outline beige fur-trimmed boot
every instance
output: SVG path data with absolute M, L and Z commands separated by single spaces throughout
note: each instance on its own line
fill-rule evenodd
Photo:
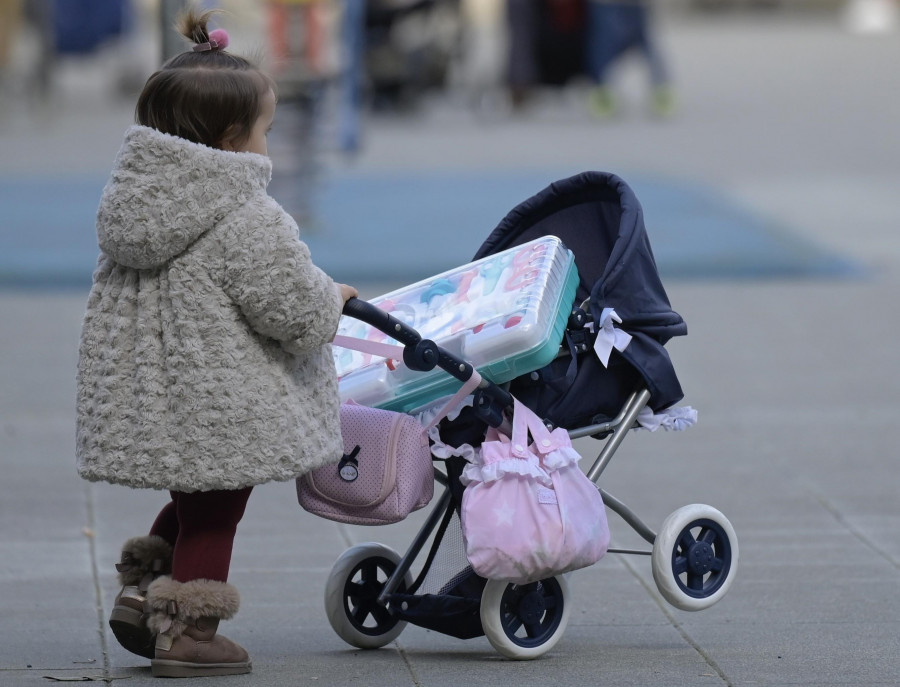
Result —
M 191 677 L 242 674 L 251 672 L 251 662 L 247 651 L 237 644 L 217 633 L 219 621 L 232 618 L 239 608 L 240 598 L 236 588 L 225 582 L 201 579 L 180 583 L 168 577 L 161 577 L 152 583 L 148 590 L 147 605 L 150 612 L 148 627 L 157 633 L 154 658 L 151 662 L 152 674 L 157 677 Z
M 116 564 L 119 580 L 122 587 L 115 599 L 109 620 L 109 624 L 115 637 L 126 650 L 149 659 L 154 656 L 155 636 L 147 626 L 147 616 L 144 605 L 148 588 L 154 579 L 171 571 L 172 547 L 161 537 L 153 535 L 131 538 L 123 545 L 120 563 Z

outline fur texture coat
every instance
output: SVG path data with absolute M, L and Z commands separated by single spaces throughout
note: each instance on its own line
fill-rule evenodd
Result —
M 76 469 L 87 480 L 185 492 L 241 488 L 275 480 L 286 481 L 341 457 L 338 384 L 330 347 L 343 306 L 338 286 L 314 264 L 292 218 L 266 192 L 272 165 L 266 156 L 217 150 L 141 126 L 129 128 L 99 206 L 97 227 L 100 255 L 84 319 L 77 376 Z

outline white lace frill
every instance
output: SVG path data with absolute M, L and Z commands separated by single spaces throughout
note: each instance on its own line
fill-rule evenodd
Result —
M 468 464 L 464 469 L 460 479 L 461 483 L 466 486 L 471 483 L 487 483 L 496 481 L 504 477 L 515 475 L 533 479 L 548 488 L 552 488 L 552 480 L 545 470 L 540 466 L 537 456 L 526 458 L 511 457 L 482 464 L 480 454 L 477 462 Z
M 695 424 L 699 418 L 696 410 L 688 405 L 683 407 L 673 407 L 654 414 L 650 407 L 645 407 L 638 413 L 637 420 L 641 429 L 646 429 L 650 431 L 655 431 L 661 427 L 667 430 L 682 431 Z
M 464 469 L 461 479 L 462 484 L 491 482 L 511 475 L 518 475 L 533 479 L 540 484 L 549 488 L 554 488 L 550 473 L 572 465 L 577 466 L 581 457 L 572 446 L 560 446 L 540 458 L 531 452 L 525 459 L 513 456 L 484 461 L 483 451 L 475 451 L 475 458 Z M 499 452 L 506 453 L 508 444 L 503 442 L 500 447 L 490 445 L 502 442 L 487 442 L 488 456 Z

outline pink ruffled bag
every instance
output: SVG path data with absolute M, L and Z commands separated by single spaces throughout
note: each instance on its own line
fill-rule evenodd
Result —
M 461 523 L 467 557 L 475 572 L 482 577 L 524 584 L 592 565 L 606 553 L 610 538 L 606 512 L 600 493 L 579 467 L 580 456 L 572 446 L 567 432 L 562 427 L 550 432 L 532 410 L 515 400 L 511 439 L 491 429 L 481 448 L 481 463 L 466 466 L 462 478 L 465 487 L 461 509 Z M 535 442 L 528 444 L 529 431 Z

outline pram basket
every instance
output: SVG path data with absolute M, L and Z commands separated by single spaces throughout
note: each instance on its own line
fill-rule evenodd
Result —
M 669 307 L 643 227 L 641 209 L 627 185 L 615 175 L 587 173 L 557 183 L 514 209 L 485 242 L 476 259 L 538 238 L 575 229 L 574 236 L 561 237 L 568 247 L 571 240 L 580 279 L 557 359 L 532 373 L 498 384 L 484 377 L 475 393 L 473 407 L 441 425 L 441 437 L 447 444 L 480 443 L 488 425 L 499 426 L 515 395 L 551 424 L 565 427 L 572 439 L 591 436 L 604 442 L 587 475 L 595 484 L 645 408 L 661 412 L 681 399 L 681 390 L 663 345 L 669 337 L 686 333 L 683 321 Z M 404 556 L 372 541 L 349 548 L 336 562 L 326 584 L 325 605 L 330 624 L 340 637 L 357 648 L 377 648 L 394 641 L 408 622 L 462 639 L 485 636 L 501 655 L 517 660 L 537 658 L 555 646 L 564 632 L 572 607 L 566 575 L 561 575 L 523 586 L 477 576 L 465 560 L 458 519 L 463 488 L 459 479 L 466 460 L 453 456 L 436 461 L 435 479 L 443 488 Z M 609 549 L 609 553 L 649 556 L 656 588 L 665 600 L 681 610 L 696 611 L 711 607 L 727 593 L 737 572 L 738 546 L 734 528 L 719 510 L 700 503 L 676 509 L 655 532 L 622 502 L 598 486 L 606 505 L 651 546 L 650 550 Z M 344 311 L 404 345 L 403 362 L 412 371 L 439 368 L 462 383 L 469 380 L 476 367 L 396 318 L 367 302 L 351 298 Z M 609 366 L 593 366 L 592 333 L 585 334 L 585 324 L 594 321 L 609 307 L 614 305 L 632 339 L 626 351 L 613 351 Z M 607 227 L 602 248 L 577 246 L 583 238 L 577 229 L 584 219 Z M 590 374 L 589 389 L 601 388 L 585 403 L 566 395 L 585 396 L 585 386 L 574 380 Z M 426 558 L 415 578 L 412 567 L 427 548 Z

